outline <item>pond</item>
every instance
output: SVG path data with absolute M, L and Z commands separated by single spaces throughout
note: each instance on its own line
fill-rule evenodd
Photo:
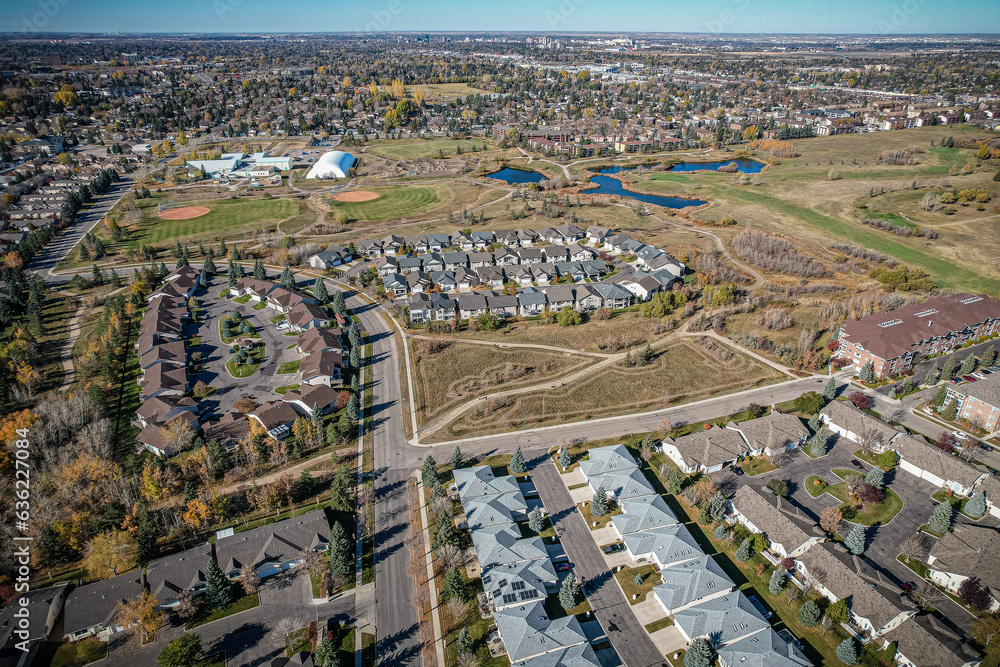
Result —
M 714 171 L 718 171 L 720 167 L 733 163 L 737 165 L 739 172 L 746 173 L 758 173 L 762 171 L 764 164 L 755 160 L 740 159 L 717 162 L 683 162 L 675 165 L 669 170 L 675 172 L 689 172 L 707 170 Z M 606 174 L 611 174 L 634 169 L 636 166 L 614 166 L 601 169 L 599 173 Z
M 547 179 L 544 175 L 538 172 L 532 171 L 524 171 L 507 167 L 497 172 L 488 175 L 486 177 L 504 181 L 510 184 L 538 183 Z
M 646 203 L 653 204 L 672 209 L 679 209 L 691 206 L 700 206 L 708 203 L 702 200 L 652 195 L 630 191 L 625 189 L 620 181 L 606 176 L 592 176 L 591 182 L 599 185 L 598 189 L 588 189 L 585 194 L 594 195 L 617 195 L 624 198 L 629 198 Z

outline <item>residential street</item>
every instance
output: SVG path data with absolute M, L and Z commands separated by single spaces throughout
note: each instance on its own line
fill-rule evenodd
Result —
M 594 613 L 622 661 L 627 667 L 658 667 L 664 663 L 664 658 L 636 617 L 609 568 L 606 561 L 561 479 L 557 468 L 548 456 L 544 454 L 529 461 L 530 473 L 547 512 L 573 567 L 573 571 L 577 578 L 586 582 L 585 593 Z

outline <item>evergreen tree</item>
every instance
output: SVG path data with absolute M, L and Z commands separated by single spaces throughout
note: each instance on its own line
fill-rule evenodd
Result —
M 816 602 L 812 600 L 806 600 L 800 608 L 797 614 L 798 620 L 806 627 L 816 627 L 819 623 L 822 613 L 820 608 Z
M 190 266 L 190 255 L 187 246 L 184 246 L 181 253 L 181 257 L 178 263 L 178 267 L 185 267 Z
M 784 572 L 781 568 L 775 568 L 770 578 L 768 586 L 770 594 L 776 595 L 780 593 L 784 588 L 786 584 L 786 578 Z
M 976 367 L 976 359 L 974 354 L 969 353 L 963 361 L 963 362 L 960 368 L 959 375 L 967 375 L 975 371 Z
M 354 550 L 352 542 L 348 537 L 342 524 L 338 521 L 334 521 L 330 531 L 329 540 L 330 562 L 330 572 L 335 573 L 342 573 L 345 577 L 354 574 L 355 565 Z
M 860 380 L 864 383 L 873 383 L 875 379 L 873 364 L 870 360 L 863 365 L 859 375 Z
M 953 379 L 954 375 L 954 355 L 949 355 L 945 362 L 941 372 L 939 380 L 943 382 L 947 382 Z
M 994 348 L 992 344 L 987 347 L 982 356 L 981 362 L 981 366 L 985 368 L 992 367 L 996 362 L 997 358 L 997 354 Z
M 432 483 L 431 488 L 431 499 L 432 501 L 438 498 L 446 497 L 446 493 L 442 484 L 438 478 L 435 478 Z
M 715 651 L 710 642 L 701 636 L 691 641 L 684 656 L 683 661 L 684 667 L 710 667 L 714 659 Z
M 933 363 L 931 368 L 929 369 L 924 381 L 924 385 L 930 386 L 936 384 L 939 375 L 939 371 L 936 359 Z
M 564 610 L 568 610 L 578 605 L 581 601 L 581 593 L 579 584 L 575 576 L 571 572 L 564 580 L 560 588 L 558 596 L 560 603 Z
M 457 655 L 468 654 L 472 654 L 474 650 L 474 644 L 470 634 L 467 628 L 462 628 L 456 642 Z
M 837 390 L 837 383 L 835 378 L 832 376 L 826 384 L 822 393 L 822 398 L 828 403 L 836 398 Z
M 216 272 L 216 267 L 213 260 L 210 256 L 206 256 L 203 265 L 203 270 L 210 275 L 214 275 Z
M 421 471 L 421 476 L 423 485 L 429 487 L 434 479 L 437 479 L 437 465 L 435 459 L 429 454 L 424 460 Z
M 854 665 L 858 663 L 858 653 L 854 638 L 848 637 L 838 645 L 835 652 L 838 659 L 845 665 Z
M 465 582 L 457 568 L 451 568 L 446 573 L 442 590 L 442 596 L 445 601 L 453 599 L 464 601 L 468 599 Z
M 936 506 L 930 518 L 928 526 L 933 533 L 943 536 L 950 529 L 952 521 L 953 509 L 949 502 L 942 502 Z
M 941 385 L 931 400 L 932 405 L 939 410 L 941 408 L 947 396 L 947 390 L 945 385 Z
M 540 507 L 537 507 L 528 514 L 529 527 L 533 532 L 539 533 L 542 531 L 544 523 L 543 518 L 543 514 Z
M 722 518 L 727 506 L 727 498 L 725 494 L 718 490 L 712 497 L 708 504 L 708 516 L 711 521 L 718 521 Z
M 607 514 L 608 510 L 608 503 L 607 494 L 603 486 L 600 486 L 594 494 L 591 505 L 591 515 L 594 517 L 601 517 Z
M 814 433 L 818 431 L 822 424 L 819 412 L 817 412 L 810 416 L 808 422 L 808 426 Z
M 957 414 L 957 407 L 955 399 L 948 401 L 941 413 L 942 418 L 948 421 L 955 421 Z
M 173 255 L 176 259 L 180 259 L 183 253 L 181 244 L 180 244 L 179 240 L 175 240 L 175 245 L 173 251 Z
M 860 555 L 865 552 L 866 544 L 866 532 L 864 526 L 857 524 L 849 533 L 844 543 L 846 548 L 854 555 Z
M 458 536 L 451 520 L 445 513 L 438 515 L 446 518 L 437 528 L 435 532 L 434 543 L 435 549 L 447 544 L 458 546 Z
M 136 518 L 136 536 L 137 552 L 136 561 L 139 566 L 144 566 L 159 556 L 159 552 L 157 543 L 158 531 L 155 516 L 145 502 L 140 502 Z
M 335 657 L 338 651 L 336 647 L 331 640 L 324 635 L 317 645 L 313 658 L 314 665 L 317 667 L 331 667 L 331 661 L 335 660 Z
M 561 449 L 559 459 L 559 463 L 561 467 L 565 471 L 572 463 L 572 459 L 569 450 L 569 446 L 565 446 Z
M 725 539 L 727 531 L 725 523 L 720 523 L 717 527 L 714 533 L 715 539 L 720 540 Z
M 229 261 L 227 272 L 227 281 L 229 288 L 234 287 L 242 275 L 242 271 L 232 258 Z
M 683 487 L 684 477 L 683 473 L 677 468 L 672 468 L 667 477 L 666 490 L 668 494 L 675 495 L 681 493 Z
M 511 474 L 516 475 L 524 474 L 526 470 L 523 453 L 519 444 L 513 455 L 510 463 L 508 467 Z
M 262 280 L 266 279 L 266 271 L 262 261 L 259 257 L 255 262 L 253 272 L 253 276 L 255 279 Z
M 970 496 L 964 507 L 964 512 L 970 516 L 978 518 L 984 515 L 986 511 L 986 496 L 984 491 L 978 491 Z
M 360 369 L 362 364 L 361 359 L 361 355 L 359 347 L 353 347 L 350 352 L 349 359 L 350 366 L 355 369 Z
M 751 556 L 751 547 L 749 538 L 744 538 L 744 539 L 739 546 L 735 554 L 735 558 L 741 562 L 747 562 Z
M 206 569 L 206 582 L 205 601 L 210 607 L 217 608 L 223 607 L 231 603 L 233 599 L 233 589 L 232 584 L 226 576 L 213 558 L 209 558 L 208 565 Z
M 352 394 L 347 405 L 346 413 L 351 420 L 356 422 L 359 417 L 359 402 L 356 394 Z
M 825 427 L 821 427 L 819 431 L 810 439 L 809 444 L 810 452 L 813 456 L 817 457 L 825 455 L 828 450 L 828 445 L 829 435 Z
M 316 280 L 313 290 L 314 297 L 318 300 L 321 305 L 324 304 L 328 301 L 329 295 L 324 280 L 320 278 Z
M 294 289 L 295 285 L 295 280 L 289 267 L 285 266 L 280 276 L 279 281 L 282 285 L 288 289 Z
M 865 482 L 874 487 L 880 489 L 884 487 L 884 473 L 880 467 L 876 466 L 869 470 L 865 477 Z

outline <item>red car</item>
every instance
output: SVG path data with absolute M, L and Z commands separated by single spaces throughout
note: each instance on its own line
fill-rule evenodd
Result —
M 962 376 L 962 379 L 968 382 L 976 382 L 976 378 L 973 377 L 969 375 L 966 375 Z
M 905 582 L 900 585 L 903 592 L 903 595 L 907 595 L 911 593 L 915 590 L 915 584 L 912 582 Z
M 571 570 L 571 566 L 569 563 L 561 562 L 554 564 L 554 569 L 558 572 L 563 572 Z

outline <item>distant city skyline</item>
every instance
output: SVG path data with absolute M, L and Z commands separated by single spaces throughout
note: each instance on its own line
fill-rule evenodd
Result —
M 455 31 L 618 32 L 817 34 L 905 35 L 910 34 L 992 34 L 1000 32 L 1000 4 L 994 0 L 954 0 L 948 3 L 935 3 L 928 0 L 845 0 L 806 4 L 798 0 L 704 0 L 697 2 L 670 0 L 632 0 L 623 4 L 593 0 L 506 0 L 502 2 L 455 0 L 372 0 L 364 3 L 335 0 L 300 0 L 293 2 L 254 0 L 176 0 L 168 4 L 135 0 L 0 0 L 0 32 L 29 34 L 46 32 L 121 33 L 255 33 Z

